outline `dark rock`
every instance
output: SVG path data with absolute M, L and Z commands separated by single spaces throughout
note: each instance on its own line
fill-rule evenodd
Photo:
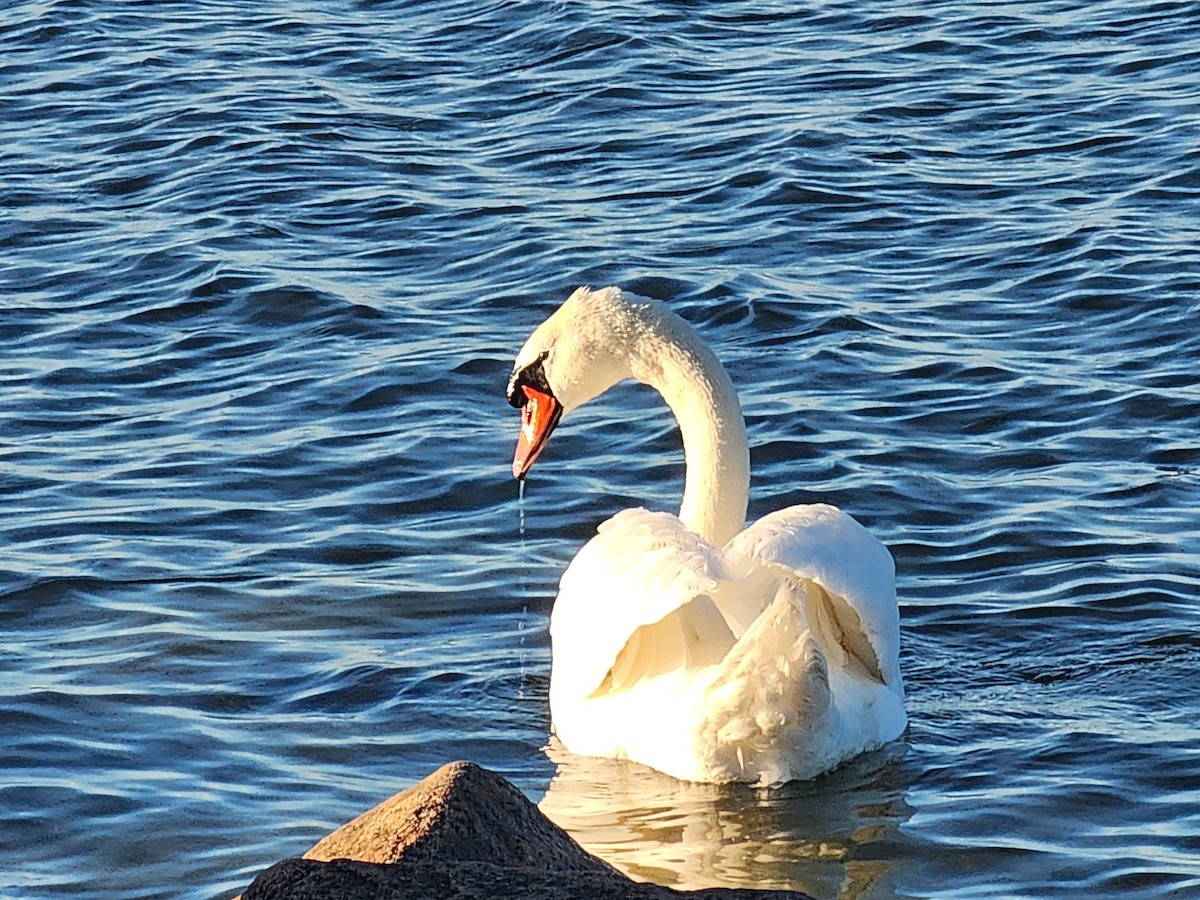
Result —
M 399 900 L 439 898 L 450 900 L 662 900 L 678 897 L 735 900 L 805 898 L 801 893 L 725 888 L 682 893 L 661 886 L 636 882 L 589 854 L 504 778 L 467 761 L 447 764 L 415 786 L 396 795 L 328 835 L 300 859 L 285 860 L 260 874 L 242 896 L 242 900 Z
M 709 898 L 713 900 L 802 900 L 806 895 L 764 890 L 715 888 L 692 892 L 681 892 L 657 885 L 635 882 L 618 873 L 607 875 L 590 872 L 558 872 L 477 862 L 441 863 L 409 863 L 403 860 L 393 864 L 366 863 L 344 859 L 327 862 L 303 859 L 286 860 L 262 873 L 245 893 L 242 900 L 672 900 Z

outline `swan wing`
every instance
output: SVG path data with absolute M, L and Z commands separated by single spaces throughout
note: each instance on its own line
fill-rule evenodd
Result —
M 675 515 L 630 508 L 602 524 L 597 534 L 576 556 L 564 574 L 551 619 L 556 688 L 581 698 L 619 691 L 644 678 L 677 668 L 709 664 L 722 658 L 735 639 L 711 598 L 726 578 L 718 550 L 685 527 Z
M 897 691 L 902 690 L 899 666 L 899 617 L 894 584 L 894 563 L 889 550 L 853 518 L 832 505 L 816 504 L 788 508 L 765 516 L 731 540 L 725 548 L 730 567 L 748 579 L 762 578 L 766 571 L 793 579 L 798 590 L 802 587 L 810 625 L 826 653 L 838 658 L 847 668 Z

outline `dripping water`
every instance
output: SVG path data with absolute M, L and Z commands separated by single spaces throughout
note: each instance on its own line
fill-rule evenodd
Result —
M 518 699 L 525 699 L 525 686 L 527 677 L 526 662 L 527 654 L 525 628 L 528 611 L 528 604 L 523 604 L 520 616 L 517 621 L 517 630 L 519 634 L 518 667 Z M 522 559 L 525 557 L 525 517 L 524 496 L 526 483 L 524 478 L 518 478 L 519 535 Z M 523 574 L 521 580 L 521 593 L 525 597 L 527 584 Z
M 524 550 L 525 520 L 524 495 L 525 481 L 524 477 L 518 480 L 518 498 L 519 520 L 519 534 L 521 538 L 522 546 Z

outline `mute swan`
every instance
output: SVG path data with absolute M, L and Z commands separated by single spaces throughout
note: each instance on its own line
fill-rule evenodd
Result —
M 507 391 L 509 403 L 524 412 L 512 472 L 523 479 L 562 416 L 628 377 L 657 388 L 678 420 L 686 457 L 685 487 L 680 515 L 630 508 L 606 521 L 565 570 L 551 618 L 552 660 L 550 703 L 553 727 L 562 745 L 575 754 L 630 759 L 685 781 L 774 783 L 811 778 L 899 736 L 907 725 L 898 659 L 899 627 L 892 559 L 887 549 L 850 516 L 827 504 L 796 506 L 773 513 L 742 531 L 748 502 L 749 456 L 745 427 L 734 388 L 721 364 L 690 325 L 659 302 L 609 289 L 580 288 L 530 336 L 518 355 Z

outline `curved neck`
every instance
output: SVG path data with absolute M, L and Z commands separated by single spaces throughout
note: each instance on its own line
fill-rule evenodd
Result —
M 684 447 L 686 466 L 685 490 L 679 516 L 684 525 L 715 545 L 722 546 L 743 528 L 748 504 L 749 474 L 749 451 L 744 422 L 734 386 L 718 359 L 686 321 L 667 310 L 649 333 L 644 335 L 630 362 L 634 378 L 657 389 L 678 420 Z

